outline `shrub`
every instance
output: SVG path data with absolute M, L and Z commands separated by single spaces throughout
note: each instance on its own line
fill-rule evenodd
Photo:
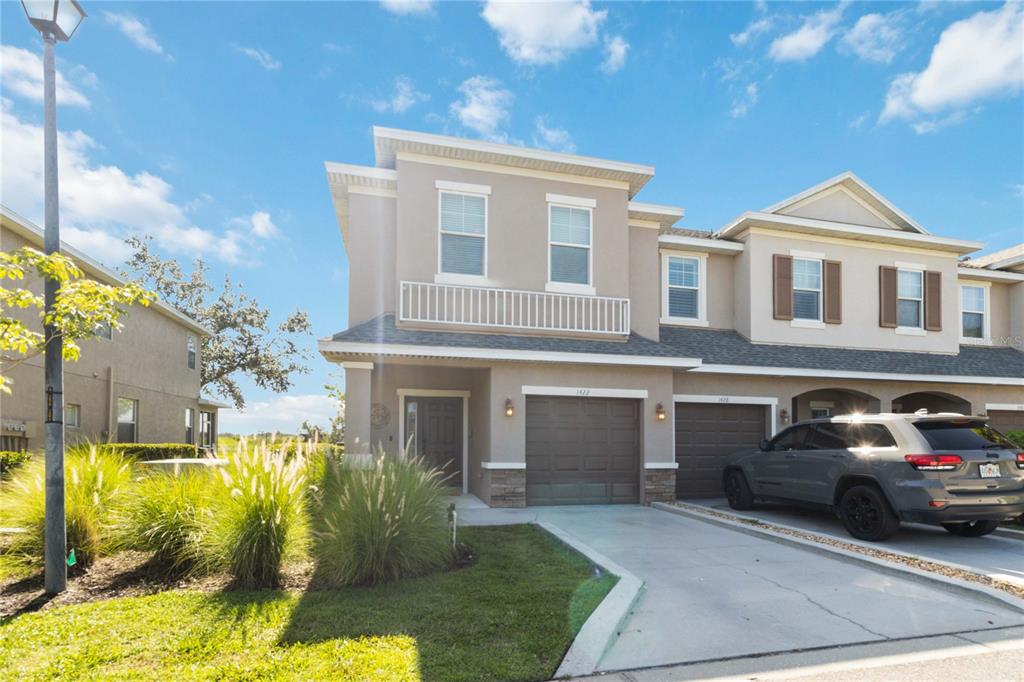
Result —
M 1012 431 L 1007 431 L 1006 436 L 1013 442 L 1018 446 L 1024 448 L 1024 430 L 1010 430 Z
M 106 443 L 98 446 L 101 450 L 122 455 L 140 461 L 185 458 L 196 458 L 204 455 L 195 445 L 176 443 L 161 443 L 157 444 L 145 443 Z
M 453 560 L 445 508 L 446 495 L 440 470 L 428 468 L 421 459 L 409 456 L 389 457 L 379 448 L 372 467 L 361 469 L 341 463 L 329 466 L 319 494 L 319 511 L 321 515 L 316 533 L 315 549 L 319 573 L 327 583 L 338 585 L 371 585 L 423 574 L 445 567 Z
M 226 468 L 220 470 L 218 502 L 208 544 L 217 564 L 230 572 L 237 586 L 245 588 L 274 587 L 280 585 L 280 570 L 284 559 L 300 554 L 304 546 L 308 528 L 305 503 L 306 457 L 303 451 L 297 457 L 287 458 L 283 450 L 274 451 L 264 442 L 251 447 L 241 440 Z
M 9 478 L 15 469 L 25 463 L 31 458 L 32 454 L 26 451 L 4 451 L 0 450 L 0 478 L 4 479 Z
M 65 490 L 67 549 L 75 551 L 77 566 L 86 567 L 109 548 L 110 543 L 104 532 L 112 507 L 130 482 L 131 474 L 129 463 L 119 454 L 99 449 L 95 446 L 69 448 L 65 457 Z M 45 476 L 44 463 L 39 457 L 19 470 L 11 482 L 10 489 L 3 502 L 5 524 L 23 528 L 26 532 L 13 535 L 10 547 L 11 553 L 29 564 L 41 563 L 43 558 L 45 519 Z
M 154 553 L 153 557 L 166 571 L 191 573 L 210 567 L 206 551 L 206 540 L 218 506 L 216 499 L 217 483 L 211 470 L 187 470 L 176 476 L 167 472 L 156 472 L 141 478 L 132 485 L 112 517 L 116 547 Z

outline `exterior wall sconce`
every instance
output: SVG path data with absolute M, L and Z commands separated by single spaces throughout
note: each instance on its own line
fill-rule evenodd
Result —
M 506 398 L 504 409 L 505 409 L 505 417 L 512 417 L 514 414 L 514 407 L 512 402 L 510 398 Z
M 659 402 L 656 406 L 655 410 L 656 416 L 657 421 L 664 421 L 666 418 L 666 411 L 662 403 Z
M 779 416 L 780 420 L 783 425 L 788 425 L 790 421 L 788 409 L 782 408 L 779 412 Z

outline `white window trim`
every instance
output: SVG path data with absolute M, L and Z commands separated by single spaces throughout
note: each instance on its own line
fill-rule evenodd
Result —
M 769 407 L 770 420 L 767 426 L 768 438 L 775 437 L 777 430 L 778 397 L 772 396 L 747 396 L 725 395 L 679 394 L 674 394 L 673 403 L 708 403 L 762 405 Z M 675 451 L 674 432 L 673 428 L 673 452 Z
M 988 345 L 992 344 L 990 325 L 990 300 L 991 282 L 977 282 L 965 283 L 961 282 L 959 285 L 959 301 L 958 301 L 960 325 L 960 343 L 965 344 Z M 963 321 L 963 316 L 964 312 L 969 312 L 976 313 L 980 311 L 964 311 L 963 306 L 963 287 L 981 288 L 983 291 L 983 304 L 984 310 L 979 312 L 983 315 L 983 336 L 980 338 L 968 337 L 964 336 Z
M 405 427 L 406 409 L 405 405 L 406 397 L 459 397 L 462 401 L 462 494 L 469 494 L 469 400 L 472 392 L 459 390 L 398 388 L 396 392 L 399 403 L 399 447 L 404 450 L 406 441 L 405 434 Z
M 522 385 L 521 390 L 524 395 L 561 396 L 572 397 L 592 397 L 615 398 L 648 399 L 648 393 L 647 389 L 627 389 L 592 387 L 551 386 Z
M 486 276 L 438 272 L 434 277 L 434 284 L 462 285 L 479 286 L 490 286 L 491 282 Z
M 895 265 L 897 269 L 897 326 L 894 330 L 896 334 L 905 335 L 926 336 L 928 331 L 924 328 L 925 322 L 925 312 L 924 303 L 925 281 L 924 273 L 926 269 L 924 265 L 912 263 L 907 263 L 897 262 Z M 899 277 L 901 272 L 916 272 L 920 278 L 921 297 L 917 298 L 902 297 L 899 293 Z M 919 308 L 919 316 L 920 326 L 916 327 L 903 326 L 899 325 L 899 302 L 902 300 L 916 300 Z
M 491 186 L 487 185 L 476 184 L 439 180 L 435 181 L 435 188 L 439 190 L 447 191 L 451 193 L 486 195 L 491 195 Z
M 596 208 L 596 200 L 591 198 L 577 197 L 550 193 L 546 193 L 546 199 L 547 203 L 579 208 Z
M 65 403 L 65 427 L 77 429 L 81 427 L 81 404 L 69 403 Z M 72 406 L 76 408 L 76 419 L 75 423 L 69 423 L 66 416 L 68 411 L 67 408 Z
M 793 277 L 794 307 L 794 317 L 790 322 L 791 327 L 818 329 L 825 329 L 823 318 L 824 282 L 824 254 L 791 250 L 790 254 L 793 260 L 817 262 L 819 271 L 819 286 L 817 290 L 803 288 L 799 288 L 800 291 L 815 291 L 818 295 L 817 300 L 818 304 L 817 319 L 811 320 L 795 317 L 795 293 L 798 289 L 795 285 L 795 276 Z
M 709 325 L 707 314 L 707 253 L 683 251 L 674 251 L 662 254 L 661 265 L 662 274 L 661 279 L 661 324 L 699 326 L 705 327 Z M 698 316 L 694 318 L 671 316 L 669 312 L 669 260 L 674 257 L 696 259 L 698 263 Z
M 472 277 L 478 282 L 486 280 L 488 271 L 489 198 L 487 194 L 475 192 L 457 191 L 445 189 L 437 189 L 437 266 L 436 270 L 437 276 L 456 277 Z M 484 231 L 482 235 L 478 235 L 462 232 L 447 232 L 442 229 L 442 194 L 448 194 L 483 197 L 484 203 Z M 443 271 L 443 238 L 445 234 L 457 236 L 465 236 L 483 239 L 483 275 L 468 275 L 464 273 L 447 273 Z
M 548 241 L 547 254 L 547 282 L 544 289 L 549 292 L 583 295 L 595 295 L 593 264 L 594 225 L 593 218 L 593 206 L 586 206 L 560 201 L 551 201 L 552 198 L 568 199 L 572 200 L 576 198 L 548 194 L 547 210 L 548 214 L 548 224 L 547 237 Z M 552 207 L 560 207 L 581 210 L 586 210 L 589 214 L 589 244 L 585 247 L 578 244 L 552 241 L 551 236 L 551 211 Z M 554 245 L 580 249 L 586 248 L 588 256 L 588 280 L 586 284 L 559 282 L 553 281 L 551 275 L 552 249 Z

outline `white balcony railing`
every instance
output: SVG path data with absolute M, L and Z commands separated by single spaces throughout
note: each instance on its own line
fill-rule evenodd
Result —
M 593 296 L 402 281 L 400 285 L 399 318 L 400 322 L 449 324 L 458 326 L 483 327 L 592 334 L 629 335 L 629 299 Z

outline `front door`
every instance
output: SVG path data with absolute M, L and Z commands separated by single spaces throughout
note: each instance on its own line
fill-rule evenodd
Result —
M 411 449 L 413 453 L 423 458 L 429 466 L 442 470 L 444 474 L 444 485 L 461 489 L 462 485 L 463 441 L 463 413 L 462 398 L 438 397 L 406 397 L 406 434 L 411 440 Z

